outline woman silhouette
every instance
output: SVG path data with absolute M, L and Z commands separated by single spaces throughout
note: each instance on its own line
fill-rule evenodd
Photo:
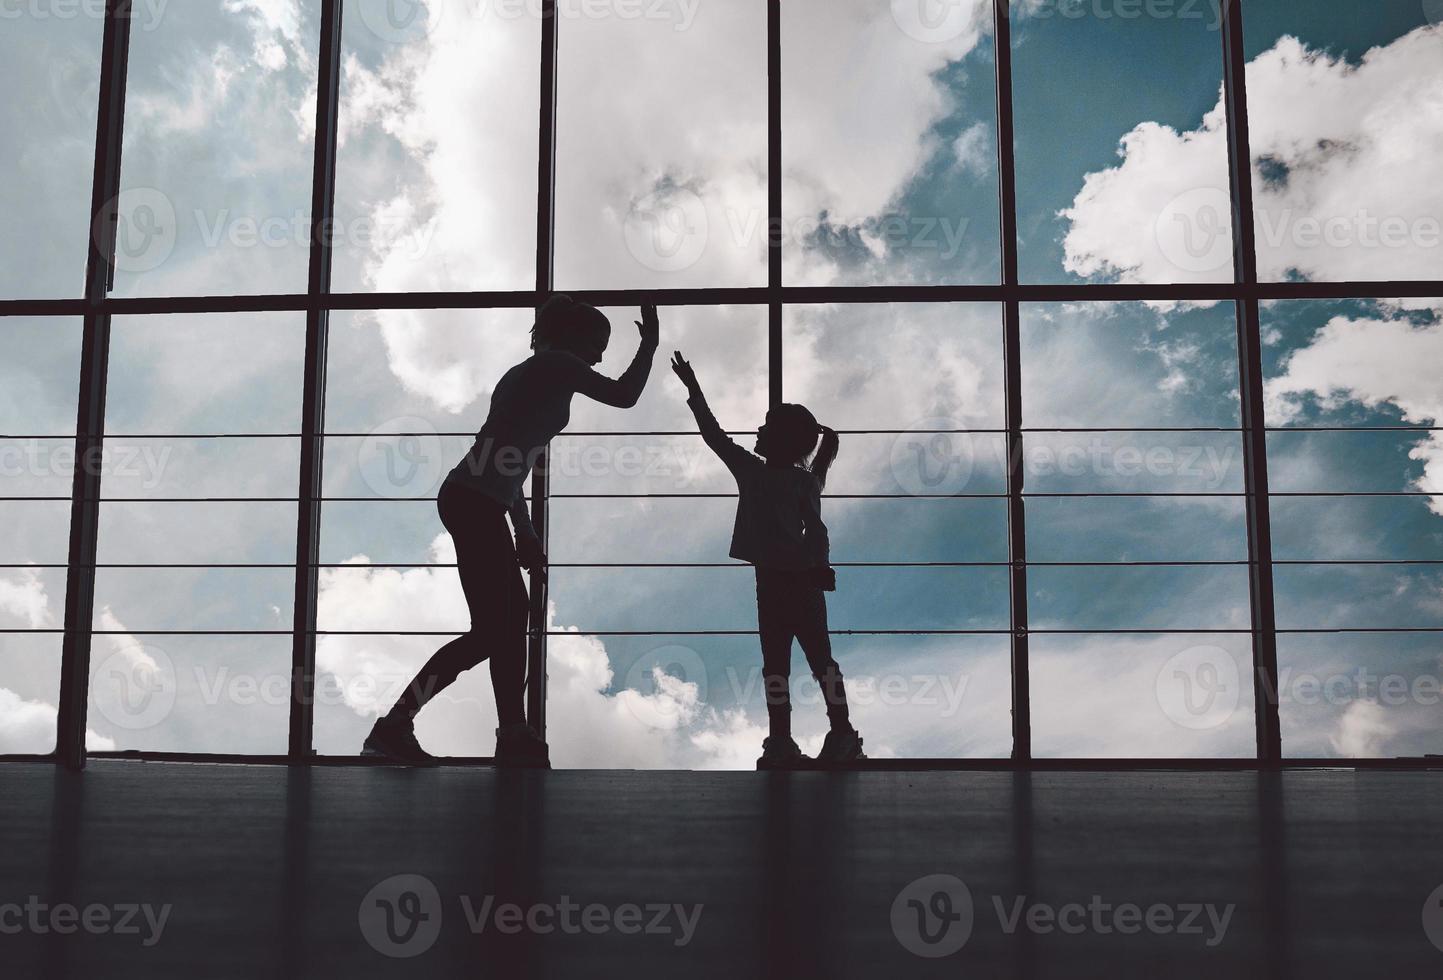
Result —
M 528 515 L 524 484 L 542 450 L 567 425 L 574 392 L 618 408 L 633 408 L 645 388 L 660 338 L 655 305 L 643 306 L 639 349 L 627 370 L 615 380 L 593 371 L 609 345 L 611 325 L 601 311 L 558 294 L 541 308 L 532 331 L 532 355 L 503 375 L 493 391 L 489 413 L 471 449 L 444 480 L 438 499 L 439 516 L 455 543 L 460 577 L 471 619 L 471 631 L 447 643 L 432 656 L 389 712 L 375 723 L 361 754 L 419 765 L 435 763 L 414 738 L 414 718 L 426 703 L 463 673 L 489 657 L 498 718 L 495 758 L 499 765 L 549 766 L 546 742 L 525 721 L 523 694 L 529 597 L 520 570 L 543 575 L 548 560 Z M 515 530 L 514 548 L 504 518 L 508 512 Z

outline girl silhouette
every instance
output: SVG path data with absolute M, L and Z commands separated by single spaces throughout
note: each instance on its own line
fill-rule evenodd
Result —
M 792 641 L 797 639 L 822 690 L 831 727 L 816 761 L 837 766 L 863 758 L 861 738 L 850 723 L 843 678 L 831 651 L 824 591 L 835 591 L 835 573 L 829 565 L 829 536 L 820 514 L 821 491 L 839 448 L 839 438 L 801 405 L 783 404 L 769 411 L 758 433 L 753 456 L 727 436 L 712 415 L 690 364 L 676 351 L 671 367 L 688 389 L 688 400 L 705 443 L 722 459 L 737 481 L 739 494 L 730 555 L 755 565 L 758 618 L 769 727 L 758 769 L 794 768 L 808 762 L 792 737 L 789 687 Z
M 532 356 L 508 371 L 494 388 L 488 416 L 470 450 L 445 479 L 437 499 L 440 518 L 455 542 L 461 582 L 471 618 L 471 631 L 445 644 L 429 660 L 388 713 L 374 724 L 361 753 L 416 765 L 436 762 L 416 741 L 413 720 L 426 703 L 463 673 L 489 657 L 498 718 L 495 758 L 499 765 L 547 767 L 549 763 L 547 744 L 525 720 L 523 697 L 529 600 L 520 569 L 543 576 L 548 561 L 529 517 L 524 484 L 542 450 L 569 423 L 571 398 L 576 392 L 613 407 L 633 408 L 645 388 L 660 335 L 655 305 L 643 306 L 639 349 L 626 371 L 615 380 L 593 371 L 608 347 L 611 329 L 608 319 L 595 308 L 557 294 L 542 307 L 532 330 Z M 509 512 L 515 535 L 514 547 L 505 520 Z

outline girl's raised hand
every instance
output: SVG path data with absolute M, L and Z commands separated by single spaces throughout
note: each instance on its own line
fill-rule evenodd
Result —
M 699 387 L 696 377 L 691 365 L 685 360 L 679 351 L 675 351 L 673 357 L 671 365 L 674 372 L 691 392 L 697 391 Z

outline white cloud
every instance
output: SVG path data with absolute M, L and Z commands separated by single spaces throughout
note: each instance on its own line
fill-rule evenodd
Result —
M 1330 743 L 1339 756 L 1354 758 L 1376 758 L 1385 755 L 1384 747 L 1397 732 L 1388 708 L 1376 702 L 1358 700 L 1350 703 L 1338 719 L 1335 733 L 1330 738 Z
M 1407 424 L 1433 426 L 1443 419 L 1443 386 L 1438 379 L 1443 360 L 1443 323 L 1416 326 L 1407 321 L 1340 317 L 1332 318 L 1301 348 L 1290 354 L 1282 374 L 1266 381 L 1268 424 L 1286 424 L 1299 414 L 1303 395 L 1316 395 L 1325 406 L 1335 407 L 1345 401 L 1356 401 L 1370 408 L 1394 405 Z M 1414 485 L 1417 490 L 1443 491 L 1443 433 L 1428 431 L 1410 451 L 1409 457 L 1424 464 L 1424 472 Z M 1435 514 L 1443 515 L 1443 495 L 1430 498 L 1430 506 Z
M 53 625 L 53 616 L 49 608 L 47 593 L 38 568 L 25 568 L 0 578 L 0 614 L 20 620 L 24 628 L 35 629 L 45 628 Z
M 953 142 L 952 151 L 956 164 L 964 171 L 975 176 L 982 176 L 994 169 L 995 161 L 990 128 L 986 123 L 978 122 L 964 130 Z
M 1443 187 L 1433 176 L 1443 143 L 1443 27 L 1423 27 L 1365 54 L 1356 66 L 1286 37 L 1247 66 L 1260 276 L 1279 280 L 1295 273 L 1312 280 L 1428 279 L 1437 275 L 1443 230 Z M 1154 122 L 1144 122 L 1122 137 L 1117 166 L 1088 175 L 1072 206 L 1061 213 L 1071 223 L 1064 243 L 1066 269 L 1079 275 L 1111 277 L 1124 282 L 1227 281 L 1231 274 L 1225 113 L 1222 98 L 1197 129 L 1184 133 Z

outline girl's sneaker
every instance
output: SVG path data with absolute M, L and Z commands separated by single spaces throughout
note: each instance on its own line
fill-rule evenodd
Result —
M 412 725 L 400 722 L 392 722 L 382 718 L 377 721 L 363 745 L 362 757 L 381 758 L 391 762 L 417 766 L 435 766 L 439 761 L 424 750 L 416 739 Z
M 845 729 L 832 729 L 827 735 L 817 760 L 820 764 L 830 766 L 841 766 L 866 758 L 862 750 L 862 737 L 853 729 L 849 727 Z
M 795 741 L 790 737 L 770 736 L 764 739 L 763 752 L 757 763 L 757 770 L 781 770 L 801 768 L 812 760 L 803 754 Z
M 496 729 L 497 742 L 494 758 L 498 767 L 550 769 L 548 745 L 532 727 L 524 723 L 504 726 Z

